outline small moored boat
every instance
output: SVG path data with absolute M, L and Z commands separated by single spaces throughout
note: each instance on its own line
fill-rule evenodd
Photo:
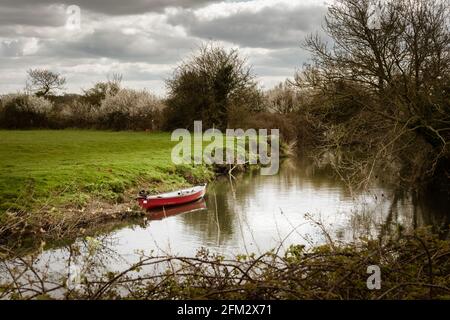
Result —
M 179 205 L 192 202 L 204 197 L 206 190 L 206 184 L 197 186 L 176 191 L 161 194 L 157 195 L 148 195 L 145 191 L 141 191 L 137 199 L 141 207 L 145 209 L 150 209 L 159 207 Z

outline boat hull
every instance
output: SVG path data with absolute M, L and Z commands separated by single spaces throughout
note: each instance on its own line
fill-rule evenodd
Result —
M 140 198 L 138 200 L 140 206 L 144 209 L 151 209 L 161 207 L 182 205 L 188 203 L 193 202 L 199 199 L 203 198 L 206 192 L 206 186 L 201 186 L 195 187 L 191 189 L 186 189 L 179 192 L 181 194 L 170 193 L 164 194 L 157 196 L 151 196 Z M 175 194 L 172 197 L 171 194 Z

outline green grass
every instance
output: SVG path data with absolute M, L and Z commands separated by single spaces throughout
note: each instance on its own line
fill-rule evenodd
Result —
M 175 166 L 170 159 L 171 149 L 177 142 L 170 142 L 170 133 L 116 132 L 81 130 L 50 130 L 8 131 L 0 130 L 0 212 L 10 209 L 19 210 L 30 210 L 46 204 L 55 205 L 82 205 L 95 197 L 116 201 L 120 201 L 125 191 L 131 187 L 150 186 L 159 190 L 186 184 L 190 181 L 204 178 L 211 174 L 203 167 L 188 168 Z

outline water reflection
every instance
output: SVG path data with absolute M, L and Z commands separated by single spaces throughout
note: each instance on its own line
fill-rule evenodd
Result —
M 434 226 L 435 230 L 445 228 L 450 223 L 445 203 L 430 201 L 430 197 L 423 198 L 380 185 L 374 185 L 368 192 L 352 195 L 344 184 L 333 176 L 332 170 L 315 167 L 312 163 L 289 160 L 283 164 L 278 176 L 261 176 L 254 172 L 234 180 L 227 178 L 220 179 L 209 188 L 207 201 L 208 211 L 207 215 L 184 215 L 179 218 L 193 239 L 192 246 L 206 245 L 222 252 L 251 251 L 264 251 L 274 247 L 290 233 L 285 245 L 292 243 L 317 244 L 325 241 L 323 234 L 310 220 L 322 223 L 334 238 L 349 242 L 360 237 L 381 237 L 391 234 L 400 228 L 408 230 L 427 225 Z
M 161 220 L 173 216 L 205 210 L 207 209 L 206 203 L 204 199 L 200 199 L 194 202 L 182 205 L 167 207 L 160 208 L 147 211 L 148 215 L 147 215 L 149 220 Z

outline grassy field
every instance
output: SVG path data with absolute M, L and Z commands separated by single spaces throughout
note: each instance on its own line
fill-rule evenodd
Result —
M 211 174 L 203 167 L 176 167 L 170 160 L 171 150 L 175 142 L 170 142 L 170 133 L 118 132 L 79 130 L 32 130 L 28 131 L 0 131 L 0 213 L 9 209 L 18 210 L 32 210 L 49 204 L 53 206 L 70 205 L 81 206 L 95 198 L 105 199 L 111 202 L 122 202 L 126 189 L 144 187 L 165 190 L 202 179 Z

